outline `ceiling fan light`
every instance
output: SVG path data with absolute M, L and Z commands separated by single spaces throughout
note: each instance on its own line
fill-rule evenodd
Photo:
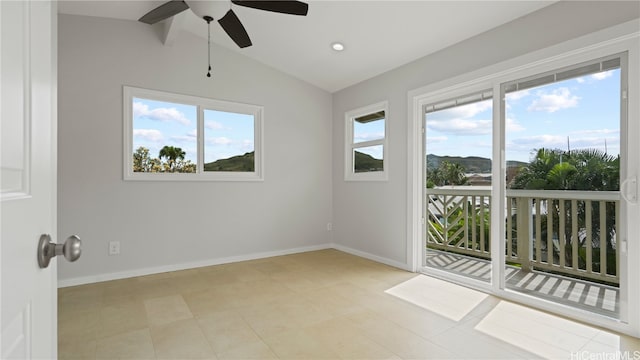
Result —
M 339 52 L 344 50 L 345 48 L 344 44 L 343 44 L 339 42 L 335 42 L 331 44 L 331 48 L 334 50 Z
M 217 5 L 218 1 L 186 1 L 190 8 L 199 18 L 203 18 L 205 16 L 209 16 L 215 18 L 219 18 L 223 13 L 225 5 L 218 4 Z M 225 6 L 228 8 L 228 5 Z

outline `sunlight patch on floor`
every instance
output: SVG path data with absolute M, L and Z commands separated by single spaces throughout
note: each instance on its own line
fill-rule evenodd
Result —
M 600 333 L 598 329 L 523 306 L 504 301 L 500 301 L 476 326 L 475 329 L 508 343 L 545 358 L 570 358 L 572 353 L 577 353 L 587 345 L 594 337 Z
M 489 296 L 487 294 L 424 275 L 420 275 L 395 286 L 385 291 L 387 293 L 448 318 L 455 321 L 461 320 L 485 299 Z

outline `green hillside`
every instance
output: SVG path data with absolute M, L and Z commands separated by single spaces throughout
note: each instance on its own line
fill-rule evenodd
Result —
M 515 167 L 517 168 L 528 165 L 528 163 L 514 160 L 507 160 L 507 168 Z
M 354 164 L 354 169 L 356 173 L 358 172 L 381 171 L 383 170 L 383 159 L 377 159 L 367 154 L 361 152 L 355 151 Z
M 457 163 L 461 165 L 465 168 L 466 173 L 491 173 L 491 160 L 486 158 L 472 156 L 468 157 L 450 156 L 440 156 L 432 154 L 428 154 L 426 159 L 427 169 L 436 169 L 442 161 L 447 161 L 451 163 Z M 526 165 L 528 163 L 510 160 L 506 162 L 508 167 L 518 167 Z
M 255 171 L 254 158 L 254 152 L 250 152 L 243 155 L 234 156 L 226 159 L 220 159 L 213 162 L 207 163 L 204 164 L 204 171 L 219 171 L 242 172 L 251 172 Z

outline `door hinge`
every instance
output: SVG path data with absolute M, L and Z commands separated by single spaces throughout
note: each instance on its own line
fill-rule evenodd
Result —
M 424 225 L 425 223 L 425 218 L 423 217 L 421 217 L 421 224 Z
M 626 90 L 622 90 L 622 99 L 626 100 L 627 98 L 627 90 L 625 89 Z

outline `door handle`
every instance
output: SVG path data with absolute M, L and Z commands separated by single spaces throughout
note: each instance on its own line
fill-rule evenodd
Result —
M 44 268 L 48 267 L 51 259 L 58 255 L 63 255 L 70 263 L 75 261 L 81 256 L 81 240 L 77 235 L 73 235 L 67 238 L 63 244 L 56 244 L 51 242 L 51 236 L 48 234 L 42 234 L 39 240 L 38 251 L 37 255 L 39 267 Z
M 631 204 L 637 204 L 638 200 L 637 195 L 637 180 L 637 177 L 627 178 L 621 184 L 620 189 L 620 193 L 622 197 L 626 201 Z

